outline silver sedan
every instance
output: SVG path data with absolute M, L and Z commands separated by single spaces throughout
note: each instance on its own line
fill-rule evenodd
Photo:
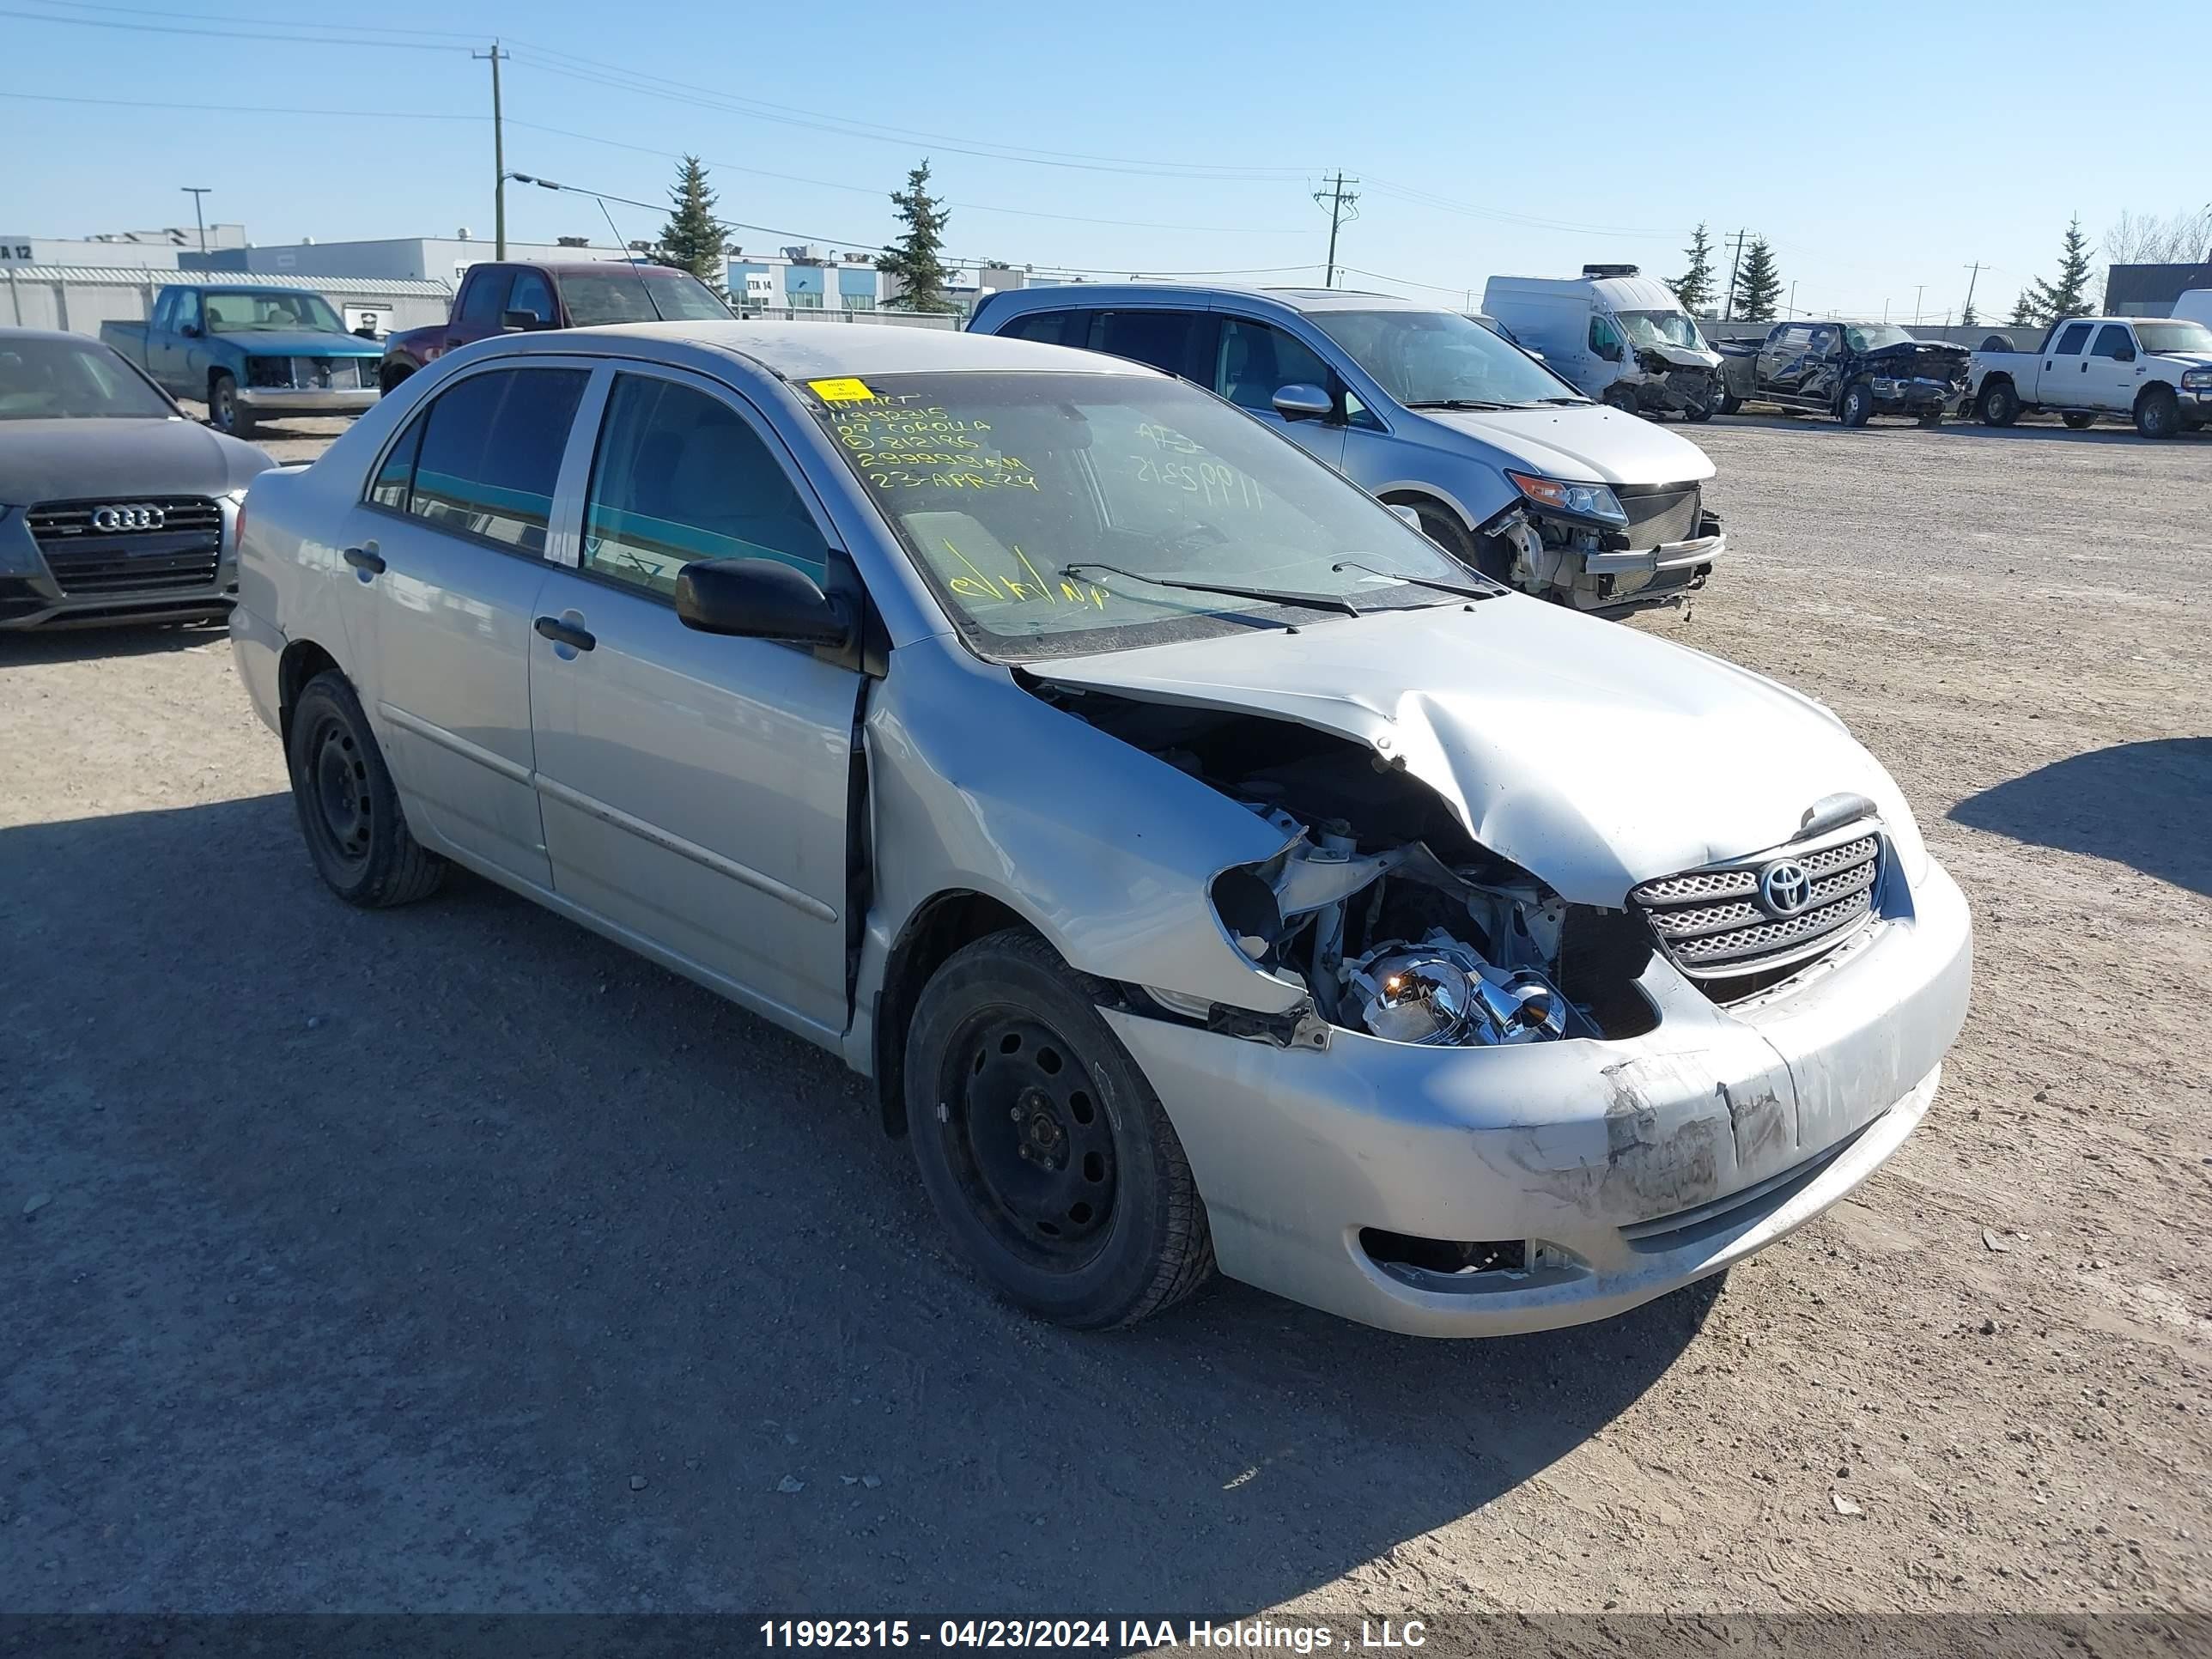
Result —
M 511 337 L 457 351 L 379 404 L 307 471 L 264 474 L 248 498 L 233 641 L 254 705 L 284 742 L 307 849 L 338 896 L 369 907 L 426 897 L 457 862 L 829 1048 L 867 1077 L 959 1250 L 1016 1303 L 1079 1328 L 1133 1322 L 1224 1273 L 1378 1327 L 1448 1336 L 1522 1330 L 1605 1316 L 1729 1266 L 1834 1204 L 1887 1158 L 1927 1111 L 1969 995 L 1969 917 L 1893 782 L 1826 709 L 1757 674 L 1500 589 L 1449 560 L 1396 514 L 1229 404 L 1132 362 L 1022 341 L 910 329 L 703 323 Z

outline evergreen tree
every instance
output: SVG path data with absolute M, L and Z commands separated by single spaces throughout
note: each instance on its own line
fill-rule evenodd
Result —
M 907 230 L 896 245 L 887 247 L 877 261 L 878 270 L 892 274 L 901 284 L 899 292 L 884 301 L 885 307 L 939 313 L 955 309 L 943 292 L 946 272 L 940 253 L 942 231 L 950 216 L 927 188 L 931 175 L 927 159 L 909 173 L 907 191 L 890 194 Z
M 1972 327 L 1977 325 L 1979 320 L 1978 316 L 1970 301 L 1966 305 L 1960 315 L 1960 323 L 1962 327 Z
M 1776 317 L 1782 283 L 1771 251 L 1763 238 L 1752 240 L 1746 248 L 1737 288 L 1737 314 L 1746 321 L 1771 321 Z
M 2018 327 L 2033 326 L 2037 321 L 2030 293 L 2024 289 L 2017 297 L 2007 326 Z
M 1692 244 L 1685 252 L 1689 265 L 1684 275 L 1666 283 L 1685 309 L 1695 316 L 1710 308 L 1713 298 L 1712 247 L 1705 222 L 1701 222 L 1695 230 Z
M 2084 314 L 2091 308 L 2090 291 L 2092 249 L 2081 228 L 2078 215 L 2074 216 L 2063 238 L 2061 265 L 2055 283 L 2038 278 L 2033 285 L 2031 304 L 2035 319 L 2046 325 L 2070 316 Z
M 713 211 L 718 198 L 708 186 L 706 169 L 696 156 L 686 155 L 679 167 L 678 182 L 671 191 L 672 211 L 660 234 L 659 256 L 662 262 L 691 272 L 720 295 L 726 273 L 723 231 Z

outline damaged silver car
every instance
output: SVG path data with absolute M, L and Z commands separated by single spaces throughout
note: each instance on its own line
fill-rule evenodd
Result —
M 1825 708 L 1756 674 L 1486 582 L 1296 446 L 1191 385 L 1112 357 L 981 335 L 730 323 L 505 337 L 457 351 L 387 398 L 307 471 L 264 474 L 250 497 L 233 641 L 256 708 L 283 740 L 307 850 L 339 896 L 368 906 L 423 897 L 459 862 L 832 1049 L 868 1077 L 960 1254 L 1020 1306 L 1077 1328 L 1135 1322 L 1223 1273 L 1349 1317 L 1406 1333 L 1476 1336 L 1603 1317 L 1721 1269 L 1817 1216 L 1877 1168 L 1927 1111 L 1969 994 L 1970 921 L 1893 783 Z

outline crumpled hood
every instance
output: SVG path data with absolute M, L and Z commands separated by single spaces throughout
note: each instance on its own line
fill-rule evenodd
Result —
M 1933 362 L 1940 362 L 1955 372 L 1964 370 L 1972 355 L 1966 348 L 1940 342 L 1910 341 L 1896 343 L 1864 353 L 1864 360 L 1869 363 L 1908 357 L 1923 357 Z
M 1619 908 L 1635 884 L 1778 846 L 1798 832 L 1813 805 L 1839 792 L 1865 795 L 1900 832 L 1911 821 L 1894 783 L 1827 709 L 1762 676 L 1654 636 L 1516 594 L 1463 606 L 1455 604 L 1305 626 L 1297 634 L 1263 631 L 1030 665 L 1026 672 L 1048 683 L 1150 701 L 1246 712 L 1285 719 L 1358 742 L 1436 790 L 1479 843 L 1528 869 L 1570 902 Z
M 1664 344 L 1639 346 L 1636 348 L 1639 356 L 1649 354 L 1675 368 L 1714 369 L 1719 366 L 1721 360 L 1719 353 L 1711 350 Z
M 1413 412 L 1505 452 L 1510 462 L 1550 477 L 1571 481 L 1636 484 L 1662 484 L 1701 481 L 1715 475 L 1716 465 L 1696 445 L 1658 424 L 1597 404 L 1570 404 L 1498 410 L 1420 410 Z
M 243 486 L 276 463 L 261 449 L 185 419 L 83 419 L 0 420 L 0 503 L 26 507 L 45 501 L 109 497 L 122 501 L 149 496 L 219 495 Z
M 214 337 L 218 343 L 240 350 L 249 356 L 301 356 L 325 357 L 380 357 L 383 345 L 349 333 L 332 334 L 319 331 L 256 331 L 219 334 Z

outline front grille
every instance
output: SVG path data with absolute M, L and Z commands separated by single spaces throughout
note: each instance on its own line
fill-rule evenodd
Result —
M 117 501 L 51 502 L 32 508 L 27 516 L 30 532 L 58 585 L 69 595 L 197 588 L 214 584 L 220 563 L 222 520 L 219 504 L 208 499 L 153 497 Z M 156 527 L 110 531 L 94 525 L 95 514 L 108 507 L 158 510 L 162 522 Z
M 1693 483 L 1652 486 L 1615 486 L 1614 492 L 1626 514 L 1626 535 L 1627 550 L 1641 550 L 1692 538 L 1699 519 L 1700 487 Z
M 1805 852 L 1784 847 L 1749 860 L 1650 881 L 1633 890 L 1632 898 L 1647 916 L 1662 949 L 1685 974 L 1701 981 L 1764 978 L 1780 968 L 1802 966 L 1844 942 L 1873 915 L 1881 866 L 1880 835 L 1863 830 Z M 1763 871 L 1785 858 L 1802 866 L 1810 884 L 1803 908 L 1784 916 L 1771 914 L 1759 896 Z
M 374 385 L 374 360 L 354 356 L 270 356 L 251 359 L 247 364 L 248 385 L 264 389 L 325 390 L 349 390 Z

